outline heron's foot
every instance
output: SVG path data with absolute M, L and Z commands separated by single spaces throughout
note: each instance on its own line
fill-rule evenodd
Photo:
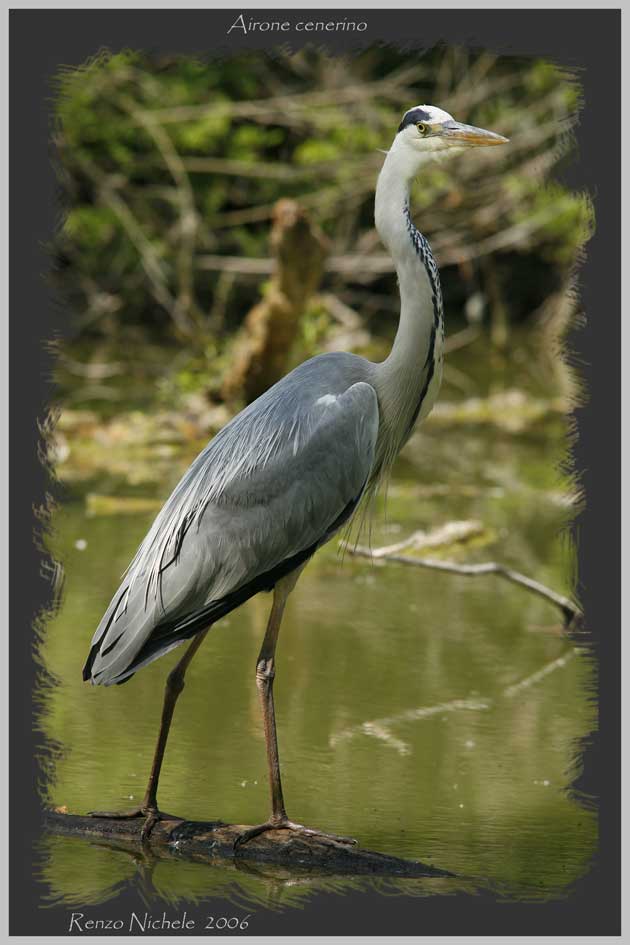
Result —
M 157 822 L 166 816 L 155 806 L 148 806 L 142 805 L 129 810 L 116 812 L 100 811 L 90 811 L 88 815 L 95 818 L 114 819 L 134 819 L 144 817 L 146 818 L 141 833 L 141 840 L 144 844 L 148 839 L 152 830 Z
M 293 822 L 286 818 L 281 819 L 273 819 L 249 829 L 238 835 L 234 842 L 234 851 L 255 837 L 272 830 L 288 830 L 303 836 L 323 839 L 339 844 L 354 845 L 358 842 L 353 838 L 346 837 L 328 833 Z

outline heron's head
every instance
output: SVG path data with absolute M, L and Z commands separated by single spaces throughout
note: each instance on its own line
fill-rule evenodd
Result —
M 437 107 L 429 105 L 422 105 L 409 109 L 403 116 L 391 149 L 408 166 L 411 177 L 416 173 L 419 167 L 427 157 L 437 157 L 470 148 L 499 145 L 507 143 L 508 139 L 494 132 L 458 122 L 447 112 Z

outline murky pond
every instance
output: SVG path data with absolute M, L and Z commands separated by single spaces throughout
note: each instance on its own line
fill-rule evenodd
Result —
M 320 551 L 305 570 L 290 601 L 279 642 L 275 693 L 286 802 L 290 817 L 358 840 L 365 847 L 436 864 L 464 877 L 440 888 L 449 892 L 463 883 L 489 885 L 505 898 L 560 897 L 588 868 L 597 843 L 596 815 L 568 790 L 578 770 L 580 743 L 596 726 L 593 658 L 562 632 L 558 612 L 546 602 L 493 576 L 468 578 L 340 555 L 336 540 Z M 189 460 L 191 451 L 182 450 L 163 463 L 164 474 L 153 486 L 111 473 L 66 486 L 65 499 L 55 517 L 52 551 L 65 564 L 66 580 L 62 609 L 48 624 L 42 654 L 58 685 L 45 695 L 44 728 L 62 746 L 47 800 L 75 812 L 130 806 L 142 796 L 154 747 L 165 676 L 181 650 L 152 663 L 124 687 L 88 687 L 80 677 L 92 633 L 155 512 L 108 509 L 86 499 L 87 492 L 165 497 Z M 372 526 L 371 546 L 392 544 L 419 528 L 427 530 L 454 519 L 479 521 L 484 527 L 471 544 L 446 556 L 459 561 L 500 560 L 564 593 L 569 592 L 574 557 L 561 532 L 570 515 L 557 465 L 562 456 L 564 420 L 552 413 L 515 434 L 494 423 L 451 423 L 440 417 L 414 435 L 396 467 L 386 506 L 380 503 Z M 259 823 L 269 812 L 265 752 L 253 671 L 270 604 L 270 595 L 259 595 L 215 626 L 192 664 L 176 713 L 160 785 L 161 806 L 186 818 Z M 103 902 L 126 883 L 147 884 L 146 869 L 124 853 L 77 840 L 49 837 L 42 869 L 53 900 L 87 903 Z M 170 902 L 214 894 L 252 902 L 298 903 L 310 888 L 202 865 L 161 861 L 152 868 L 149 884 Z M 430 894 L 439 887 L 408 880 L 388 888 Z

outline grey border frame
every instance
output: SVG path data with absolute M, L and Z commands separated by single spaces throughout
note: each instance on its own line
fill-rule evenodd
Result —
M 586 508 L 577 521 L 581 591 L 591 643 L 599 662 L 599 731 L 584 751 L 584 772 L 574 789 L 597 800 L 600 817 L 600 847 L 589 873 L 572 888 L 565 899 L 543 903 L 501 902 L 489 894 L 442 899 L 384 898 L 373 892 L 350 892 L 344 896 L 316 893 L 301 911 L 258 912 L 248 934 L 426 935 L 615 935 L 620 933 L 621 874 L 620 869 L 620 568 L 621 216 L 621 19 L 619 10 L 467 10 L 364 10 L 369 29 L 363 34 L 331 34 L 320 42 L 339 52 L 379 40 L 418 48 L 442 40 L 492 48 L 503 53 L 544 55 L 580 71 L 586 100 L 578 132 L 578 161 L 565 172 L 566 183 L 594 195 L 597 228 L 579 275 L 580 299 L 588 321 L 570 340 L 589 400 L 575 412 L 579 434 L 573 451 L 586 496 Z M 53 302 L 42 278 L 49 265 L 44 248 L 60 217 L 48 141 L 51 117 L 52 79 L 61 65 L 77 66 L 101 47 L 222 55 L 245 49 L 268 48 L 267 36 L 225 36 L 236 10 L 20 10 L 11 12 L 10 111 L 11 212 L 10 235 L 10 586 L 9 654 L 10 658 L 10 933 L 18 935 L 66 934 L 68 909 L 42 905 L 45 889 L 38 876 L 38 844 L 43 826 L 36 788 L 38 735 L 33 730 L 32 618 L 51 598 L 51 588 L 40 576 L 41 556 L 33 544 L 33 505 L 40 505 L 51 485 L 37 457 L 37 425 L 52 397 L 51 359 L 43 343 L 53 335 L 68 333 L 69 319 Z M 108 914 L 126 914 L 143 904 L 128 888 L 108 904 Z M 256 18 L 274 18 L 274 10 L 255 9 Z M 281 19 L 296 18 L 295 10 L 275 11 Z M 358 19 L 358 9 L 333 12 Z M 302 44 L 299 35 L 289 33 L 290 46 Z M 208 910 L 222 908 L 217 900 L 207 903 Z M 309 11 L 321 19 L 322 9 Z

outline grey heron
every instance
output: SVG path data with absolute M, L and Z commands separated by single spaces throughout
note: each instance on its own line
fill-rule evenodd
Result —
M 443 310 L 439 273 L 428 243 L 413 223 L 409 204 L 410 184 L 425 163 L 458 149 L 506 143 L 503 136 L 455 121 L 448 112 L 424 104 L 406 111 L 379 174 L 375 198 L 375 225 L 396 266 L 400 295 L 400 320 L 391 352 L 381 364 L 344 352 L 320 354 L 297 367 L 237 415 L 206 445 L 172 492 L 140 546 L 93 637 L 82 678 L 98 685 L 122 684 L 143 666 L 188 640 L 188 649 L 167 677 L 159 735 L 144 801 L 133 811 L 99 816 L 145 816 L 142 835 L 145 839 L 160 816 L 157 799 L 158 781 L 176 701 L 184 686 L 184 674 L 212 624 L 260 591 L 273 591 L 271 612 L 255 671 L 263 718 L 271 794 L 271 818 L 241 835 L 239 844 L 264 831 L 280 828 L 343 840 L 288 819 L 282 792 L 273 696 L 276 644 L 287 599 L 310 556 L 352 518 L 361 502 L 372 496 L 417 422 L 425 418 L 434 404 L 441 381 L 444 333 Z

